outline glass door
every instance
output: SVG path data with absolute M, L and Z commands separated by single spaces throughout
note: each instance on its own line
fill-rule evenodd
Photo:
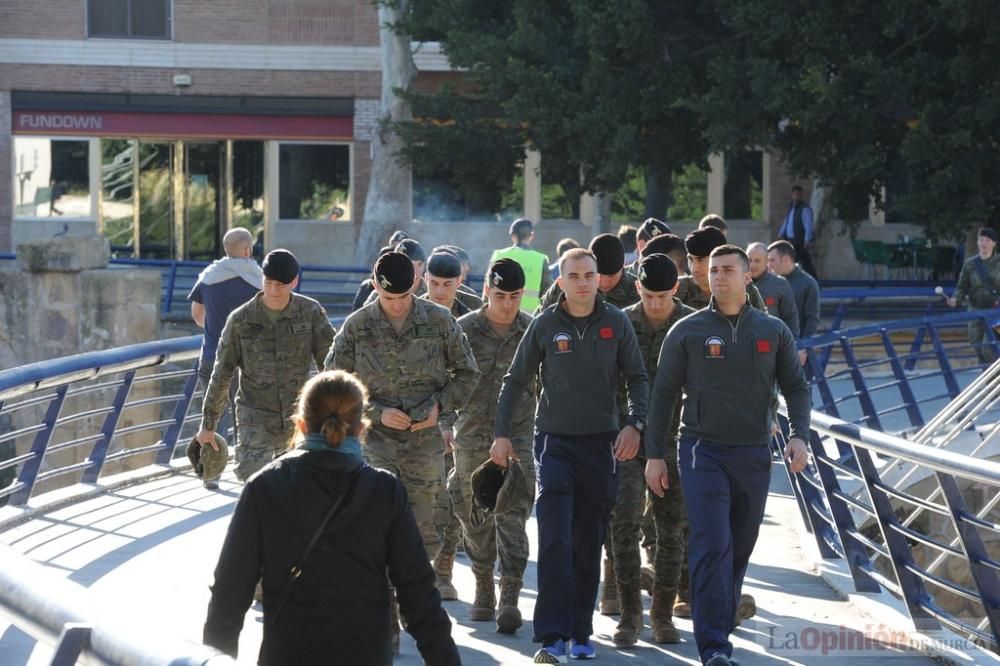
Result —
M 183 259 L 198 261 L 212 261 L 221 256 L 221 238 L 225 224 L 224 217 L 225 205 L 223 196 L 222 177 L 226 154 L 226 141 L 207 143 L 184 143 L 185 159 L 184 173 L 185 201 Z
M 140 141 L 138 148 L 138 197 L 139 201 L 138 222 L 138 257 L 150 259 L 172 259 L 174 255 L 175 239 L 173 229 L 173 221 L 175 205 L 173 193 L 173 170 L 174 144 L 167 142 L 150 142 Z

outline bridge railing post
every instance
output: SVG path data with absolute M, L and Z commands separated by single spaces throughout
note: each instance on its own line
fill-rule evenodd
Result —
M 89 458 L 93 465 L 84 472 L 82 478 L 82 483 L 96 483 L 100 477 L 106 458 L 109 449 L 134 381 L 136 370 L 132 369 L 126 372 L 112 402 L 112 411 L 107 414 L 101 429 L 101 437 L 95 444 L 91 451 Z
M 15 506 L 24 505 L 29 500 L 43 460 L 51 440 L 67 394 L 69 384 L 63 384 L 55 389 L 55 395 L 49 404 L 43 422 L 44 427 L 37 432 L 31 448 L 31 458 L 25 461 L 18 478 L 19 489 L 11 495 L 10 504 Z
M 198 380 L 196 367 L 186 381 L 182 397 L 178 400 L 173 413 L 170 424 L 164 434 L 162 442 L 163 446 L 162 450 L 158 453 L 156 463 L 164 465 L 169 464 L 172 458 L 187 415 Z
M 936 472 L 936 477 L 946 504 L 951 513 L 952 522 L 962 548 L 970 567 L 972 578 L 979 593 L 986 616 L 996 643 L 1000 646 L 1000 580 L 994 567 L 996 562 L 990 555 L 976 527 L 970 520 L 976 517 L 970 513 L 954 476 L 941 472 Z
M 919 630 L 936 630 L 940 628 L 940 624 L 921 604 L 930 600 L 923 579 L 910 569 L 916 567 L 910 546 L 905 536 L 897 529 L 900 525 L 887 494 L 879 488 L 880 478 L 869 451 L 862 446 L 854 446 L 856 461 L 878 523 L 902 597 L 915 628 Z

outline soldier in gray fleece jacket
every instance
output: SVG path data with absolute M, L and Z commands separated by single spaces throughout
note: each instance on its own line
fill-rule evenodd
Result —
M 727 637 L 734 627 L 734 616 L 746 570 L 763 517 L 770 478 L 770 402 L 775 381 L 786 399 L 792 432 L 786 451 L 791 471 L 800 472 L 806 465 L 811 396 L 797 357 L 794 335 L 782 321 L 748 306 L 745 290 L 751 276 L 747 254 L 737 246 L 725 245 L 712 251 L 710 262 L 711 301 L 708 307 L 681 320 L 669 331 L 661 350 L 651 402 L 651 419 L 646 437 L 647 483 L 652 491 L 661 496 L 667 485 L 664 444 L 676 401 L 684 394 L 678 454 L 678 467 L 690 528 L 688 557 L 695 637 L 703 664 L 718 666 L 731 664 L 732 644 Z
M 542 387 L 535 418 L 534 456 L 538 489 L 536 512 L 539 535 L 538 592 L 533 621 L 535 640 L 543 642 L 534 663 L 561 663 L 567 655 L 587 659 L 595 654 L 590 638 L 600 572 L 600 551 L 617 493 L 619 461 L 636 457 L 648 401 L 648 378 L 634 330 L 625 314 L 598 296 L 597 260 L 589 250 L 576 249 L 566 253 L 561 260 L 559 283 L 563 291 L 557 303 L 545 309 L 529 326 L 520 343 L 500 392 L 491 458 L 503 467 L 514 454 L 510 440 L 514 407 L 539 375 Z M 619 376 L 626 378 L 628 414 L 620 431 L 616 396 Z

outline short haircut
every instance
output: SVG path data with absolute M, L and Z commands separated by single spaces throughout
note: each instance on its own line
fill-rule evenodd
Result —
M 621 241 L 626 253 L 634 252 L 637 247 L 637 228 L 631 225 L 621 225 L 618 230 L 617 235 L 620 241 Z
M 767 247 L 764 243 L 760 242 L 751 242 L 746 249 L 747 254 L 754 250 L 759 249 L 767 253 Z
M 792 186 L 791 191 L 796 192 L 794 191 L 802 192 L 804 191 L 801 185 L 796 184 Z
M 780 240 L 772 243 L 767 248 L 768 252 L 775 251 L 781 256 L 790 257 L 794 262 L 796 258 L 796 253 L 793 244 L 786 240 Z
M 726 244 L 715 248 L 710 254 L 710 258 L 715 257 L 733 255 L 737 255 L 740 259 L 744 272 L 750 272 L 750 264 L 748 254 L 741 248 L 732 244 Z
M 254 241 L 250 232 L 244 228 L 238 227 L 230 230 L 223 236 L 223 247 L 226 255 L 230 257 L 236 256 L 241 249 L 248 248 L 252 248 Z
M 564 276 L 564 266 L 568 261 L 577 260 L 583 258 L 590 258 L 594 263 L 596 273 L 597 267 L 597 259 L 594 253 L 588 249 L 577 247 L 569 250 L 562 254 L 559 259 L 559 264 L 560 274 Z
M 579 242 L 572 238 L 563 238 L 557 243 L 556 250 L 558 257 L 560 257 L 568 251 L 572 249 L 580 247 Z
M 721 216 L 714 214 L 708 214 L 701 219 L 697 228 L 713 227 L 723 232 L 728 232 L 728 225 Z

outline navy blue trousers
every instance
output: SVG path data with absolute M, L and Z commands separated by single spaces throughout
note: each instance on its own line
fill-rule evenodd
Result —
M 566 437 L 536 432 L 533 448 L 538 492 L 536 507 L 539 546 L 537 570 L 538 590 L 533 620 L 535 642 L 557 638 L 583 640 L 593 633 L 593 616 L 600 576 L 601 551 L 618 488 L 617 462 L 613 450 L 616 433 Z
M 764 513 L 770 480 L 771 453 L 769 446 L 735 447 L 682 437 L 679 446 L 679 469 L 690 529 L 688 548 L 688 567 L 695 639 L 703 663 L 719 652 L 732 656 L 732 645 L 728 637 L 734 627 L 734 617 L 748 563 L 756 542 Z

